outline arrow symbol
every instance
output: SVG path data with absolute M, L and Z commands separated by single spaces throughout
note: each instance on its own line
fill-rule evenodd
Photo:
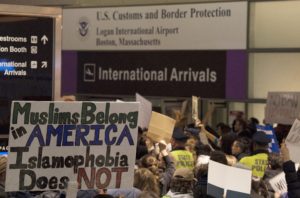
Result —
M 47 68 L 47 61 L 42 61 L 41 69 L 42 68 Z
M 45 46 L 46 42 L 47 44 L 48 39 L 46 35 L 43 35 L 42 39 L 41 37 L 41 40 Z

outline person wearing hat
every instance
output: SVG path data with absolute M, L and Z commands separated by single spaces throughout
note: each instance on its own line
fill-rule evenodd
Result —
M 183 168 L 188 168 L 192 170 L 194 169 L 194 163 L 195 165 L 193 154 L 185 149 L 185 145 L 189 137 L 184 133 L 183 129 L 179 128 L 175 128 L 173 132 L 173 133 L 171 141 L 172 148 L 171 155 L 175 163 L 175 165 L 176 169 Z
M 252 176 L 262 178 L 268 165 L 268 153 L 269 155 L 268 149 L 268 145 L 271 141 L 263 131 L 258 131 L 253 135 L 252 139 L 253 143 L 253 152 L 251 156 L 243 157 L 239 162 L 252 170 Z
M 165 198 L 193 198 L 193 187 L 195 182 L 194 175 L 193 171 L 191 169 L 187 168 L 180 168 L 175 171 L 171 181 L 170 188 L 169 192 L 164 196 L 162 197 Z

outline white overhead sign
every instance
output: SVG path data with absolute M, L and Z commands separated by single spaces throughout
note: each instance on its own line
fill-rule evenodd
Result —
M 246 49 L 247 21 L 247 2 L 228 2 L 226 3 L 209 3 L 195 4 L 173 5 L 149 6 L 120 7 L 98 8 L 89 8 L 63 9 L 63 50 L 145 50 L 196 49 Z

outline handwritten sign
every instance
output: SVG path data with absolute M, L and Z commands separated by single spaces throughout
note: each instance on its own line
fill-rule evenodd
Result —
M 7 178 L 15 178 L 13 179 L 6 179 L 6 191 L 64 190 L 66 189 L 69 182 L 77 181 L 79 189 L 130 188 L 133 184 L 133 178 L 135 159 L 137 137 L 138 117 L 138 103 L 79 102 L 53 102 L 13 101 L 11 111 L 11 123 L 9 141 L 9 152 L 7 170 Z
M 193 96 L 192 97 L 192 117 L 195 122 L 200 122 L 199 118 L 198 109 L 198 103 L 199 97 Z
M 265 119 L 267 123 L 269 123 L 292 124 L 296 118 L 298 118 L 300 111 L 300 92 L 269 92 L 268 95 L 267 99 L 267 103 L 265 111 Z
M 287 184 L 285 179 L 285 175 L 284 172 L 282 172 L 280 173 L 271 179 L 270 178 L 269 182 L 271 186 L 275 192 L 279 192 L 284 193 L 282 192 L 287 192 Z
M 300 120 L 296 119 L 293 124 L 285 141 L 288 148 L 289 149 L 290 157 L 294 162 L 300 162 L 300 126 Z
M 271 186 L 275 192 L 279 192 L 283 193 L 288 191 L 287 187 L 287 183 L 285 178 L 285 174 L 286 173 L 282 172 L 278 174 L 271 179 L 270 178 L 269 182 Z M 298 170 L 299 164 L 295 164 L 295 169 Z
M 149 128 L 146 136 L 157 142 L 162 141 L 160 140 L 165 140 L 166 142 L 170 142 L 175 125 L 175 120 L 169 117 L 159 113 L 152 111 L 152 114 L 151 119 L 149 124 Z

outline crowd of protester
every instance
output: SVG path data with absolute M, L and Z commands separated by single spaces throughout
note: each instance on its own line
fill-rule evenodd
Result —
M 82 198 L 95 197 L 153 198 L 191 198 L 212 197 L 207 192 L 209 165 L 209 161 L 212 160 L 230 166 L 247 169 L 252 171 L 252 182 L 251 197 L 269 197 L 296 198 L 300 197 L 300 171 L 296 170 L 294 162 L 290 159 L 288 149 L 284 141 L 289 131 L 289 126 L 278 125 L 275 129 L 276 135 L 281 146 L 281 153 L 273 153 L 268 151 L 268 144 L 270 140 L 263 131 L 256 131 L 256 125 L 260 123 L 254 118 L 250 118 L 248 121 L 238 117 L 233 123 L 232 127 L 223 123 L 219 123 L 214 131 L 212 126 L 197 125 L 191 124 L 186 126 L 180 125 L 176 126 L 169 144 L 163 141 L 155 142 L 147 137 L 147 129 L 138 129 L 138 136 L 136 158 L 136 164 L 134 176 L 134 187 L 131 189 L 108 189 L 79 191 L 77 197 Z M 6 157 L 0 157 L 0 197 L 25 197 L 52 198 L 65 197 L 64 193 L 51 191 L 45 192 L 25 192 L 5 193 L 4 188 Z M 288 192 L 275 192 L 270 185 L 268 181 L 282 171 L 285 172 Z M 257 161 L 259 161 L 259 167 L 257 167 Z

